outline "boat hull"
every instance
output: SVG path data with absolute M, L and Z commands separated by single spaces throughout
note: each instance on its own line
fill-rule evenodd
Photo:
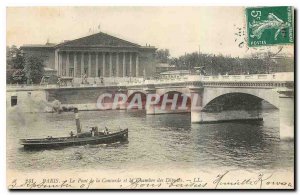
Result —
M 82 138 L 72 137 L 57 138 L 37 139 L 24 139 L 20 140 L 20 144 L 24 146 L 24 149 L 41 149 L 60 148 L 74 146 L 86 145 L 91 144 L 89 145 L 104 144 L 109 144 L 119 142 L 124 142 L 128 141 L 128 129 L 126 129 L 119 132 L 113 133 L 107 135 L 103 135 L 87 137 Z

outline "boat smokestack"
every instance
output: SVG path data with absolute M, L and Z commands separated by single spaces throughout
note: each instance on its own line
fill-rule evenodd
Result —
M 77 135 L 79 133 L 81 133 L 81 128 L 79 116 L 78 109 L 76 108 L 74 108 L 75 119 L 77 131 Z

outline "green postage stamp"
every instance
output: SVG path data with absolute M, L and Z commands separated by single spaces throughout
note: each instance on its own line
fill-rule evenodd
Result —
M 293 7 L 289 6 L 282 6 L 278 7 L 250 7 L 246 8 L 247 36 L 248 34 L 248 46 L 250 47 L 270 45 L 283 44 L 292 44 L 294 41 L 293 26 Z

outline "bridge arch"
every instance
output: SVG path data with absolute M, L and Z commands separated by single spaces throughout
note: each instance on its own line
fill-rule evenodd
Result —
M 133 91 L 130 93 L 128 93 L 127 99 L 126 106 L 128 106 L 136 95 L 139 95 L 141 98 L 142 103 L 142 107 L 144 110 L 146 103 L 146 96 L 147 98 L 146 92 L 142 91 Z M 131 109 L 137 109 L 138 107 L 137 101 L 136 103 L 135 101 L 134 107 Z
M 131 89 L 127 91 L 127 97 L 128 97 L 136 93 L 147 94 L 145 90 L 141 89 L 135 89 L 133 90 Z
M 190 92 L 190 90 L 186 87 L 170 87 L 168 88 L 160 88 L 156 89 L 156 94 L 160 95 L 161 96 L 168 93 L 177 92 L 183 94 L 189 94 Z
M 203 98 L 202 107 L 204 108 L 209 104 L 216 100 L 217 98 L 221 98 L 226 96 L 227 95 L 237 94 L 241 94 L 241 96 L 249 96 L 249 98 L 253 98 L 253 100 L 257 99 L 264 100 L 271 104 L 272 105 L 277 108 L 279 108 L 279 94 L 275 91 L 268 89 L 246 89 L 230 88 L 226 88 L 222 89 L 214 90 L 214 88 L 205 89 L 203 96 Z
M 191 97 L 183 92 L 184 91 L 170 90 L 162 94 L 158 94 L 160 95 L 160 100 L 158 104 L 160 106 L 162 106 L 164 97 L 166 94 L 166 98 L 169 100 L 173 100 L 177 94 L 176 107 L 175 105 L 175 110 L 180 110 L 184 111 L 189 112 L 191 107 Z M 171 110 L 172 102 L 167 102 L 166 105 L 166 110 Z

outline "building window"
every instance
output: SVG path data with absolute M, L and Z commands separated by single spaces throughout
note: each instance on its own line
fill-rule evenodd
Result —
M 15 106 L 16 104 L 17 106 L 17 96 L 11 96 L 11 107 Z

